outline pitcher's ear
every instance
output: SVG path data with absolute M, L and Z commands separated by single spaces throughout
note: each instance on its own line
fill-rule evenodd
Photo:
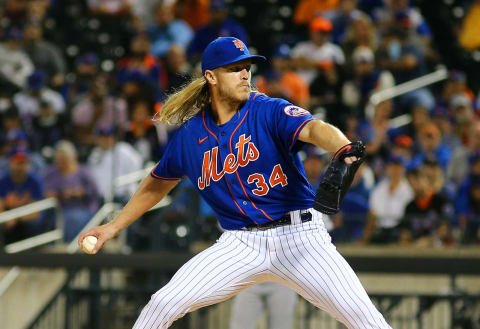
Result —
M 206 70 L 204 75 L 206 79 L 210 84 L 215 85 L 217 82 L 217 78 L 215 74 L 216 73 L 211 70 Z

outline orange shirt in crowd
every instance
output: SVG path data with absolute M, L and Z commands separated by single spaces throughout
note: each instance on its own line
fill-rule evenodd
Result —
M 325 11 L 330 10 L 337 8 L 339 4 L 339 0 L 302 0 L 297 6 L 295 10 L 293 19 L 295 24 L 309 24 L 312 19 L 316 17 L 321 13 Z
M 209 8 L 210 0 L 185 0 L 181 1 L 178 1 L 176 5 L 179 12 L 179 16 L 178 18 L 182 19 L 188 23 L 192 29 L 196 30 L 200 27 L 207 24 L 209 22 L 210 18 Z
M 307 107 L 310 99 L 309 87 L 301 78 L 300 76 L 293 71 L 289 71 L 284 73 L 280 79 L 280 83 L 283 88 L 287 94 L 287 98 L 294 103 L 299 106 L 303 107 Z M 268 95 L 267 90 L 267 80 L 263 77 L 259 77 L 257 81 L 257 87 L 259 92 L 264 93 Z
M 474 50 L 480 47 L 480 2 L 476 1 L 470 8 L 463 22 L 459 37 L 460 44 L 465 48 L 469 50 Z

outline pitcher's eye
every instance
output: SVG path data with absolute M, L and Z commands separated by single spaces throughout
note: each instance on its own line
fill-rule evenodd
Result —
M 248 66 L 235 66 L 230 68 L 230 72 L 239 72 L 243 70 L 244 69 L 246 69 L 248 73 L 249 72 L 251 68 L 251 65 L 246 65 Z

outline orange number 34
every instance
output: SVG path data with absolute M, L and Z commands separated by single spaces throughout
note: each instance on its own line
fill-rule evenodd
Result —
M 267 183 L 263 175 L 258 173 L 251 174 L 246 181 L 250 184 L 255 183 L 257 188 L 252 190 L 252 193 L 258 196 L 262 196 L 266 195 L 269 191 L 270 187 L 274 187 L 279 184 L 283 187 L 288 184 L 287 177 L 284 173 L 282 169 L 280 164 L 274 165 L 274 167 L 270 175 L 269 182 L 268 180 L 269 186 Z

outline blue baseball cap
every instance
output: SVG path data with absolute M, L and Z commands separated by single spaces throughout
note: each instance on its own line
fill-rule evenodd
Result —
M 202 74 L 204 74 L 206 70 L 210 70 L 233 63 L 248 59 L 257 60 L 267 60 L 264 56 L 250 54 L 249 50 L 241 40 L 233 37 L 219 37 L 208 45 L 204 51 L 202 57 Z

